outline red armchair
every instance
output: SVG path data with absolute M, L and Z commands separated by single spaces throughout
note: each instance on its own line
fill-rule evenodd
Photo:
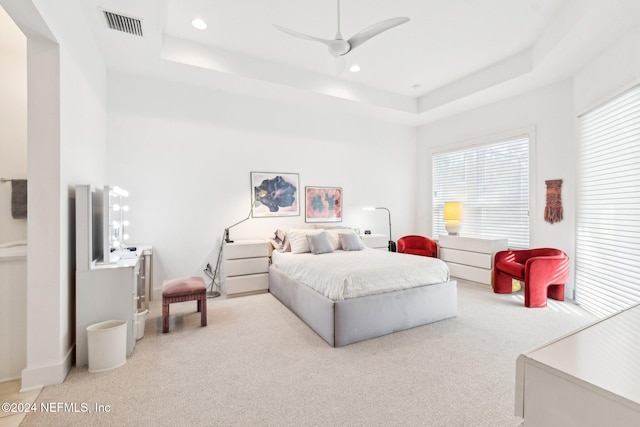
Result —
M 397 240 L 397 252 L 437 258 L 438 248 L 436 242 L 426 237 L 415 235 L 408 235 Z
M 494 258 L 493 281 L 493 288 L 495 293 L 512 293 L 512 278 L 524 282 L 525 307 L 547 307 L 547 297 L 560 301 L 564 301 L 564 286 L 569 276 L 569 258 L 562 250 L 549 248 L 537 248 L 525 250 L 510 250 L 497 252 Z

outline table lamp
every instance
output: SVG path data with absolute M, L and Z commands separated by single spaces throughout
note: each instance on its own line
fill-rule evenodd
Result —
M 462 202 L 445 202 L 444 207 L 444 213 L 443 218 L 446 222 L 445 227 L 449 235 L 453 235 L 455 236 L 459 235 L 461 229 L 462 211 Z

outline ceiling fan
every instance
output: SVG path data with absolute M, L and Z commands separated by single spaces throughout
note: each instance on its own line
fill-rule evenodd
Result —
M 337 32 L 334 39 L 325 39 L 312 36 L 297 32 L 274 24 L 277 29 L 283 32 L 298 38 L 319 42 L 327 46 L 330 54 L 337 58 L 345 55 L 368 40 L 377 35 L 392 28 L 407 22 L 411 19 L 404 17 L 400 17 L 388 19 L 374 24 L 362 30 L 347 40 L 344 40 L 340 30 L 340 0 L 337 0 Z

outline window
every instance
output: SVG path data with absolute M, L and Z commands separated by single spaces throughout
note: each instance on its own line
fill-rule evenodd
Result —
M 446 233 L 443 217 L 443 209 L 445 201 L 459 201 L 463 203 L 462 235 L 474 237 L 507 237 L 510 248 L 528 248 L 529 241 L 529 135 L 522 135 L 504 141 L 466 148 L 461 150 L 433 154 L 433 237 Z
M 605 316 L 626 308 L 640 301 L 640 182 L 640 85 L 585 114 L 579 118 L 579 149 L 576 226 L 576 265 L 575 296 L 576 302 L 595 314 Z

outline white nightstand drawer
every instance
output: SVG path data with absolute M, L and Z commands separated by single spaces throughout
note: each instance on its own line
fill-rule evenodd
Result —
M 225 278 L 224 287 L 228 296 L 237 296 L 246 295 L 251 293 L 266 292 L 268 289 L 268 272 L 271 243 L 263 239 L 253 239 L 251 240 L 238 240 L 232 243 L 225 244 L 224 249 L 224 274 Z
M 474 252 L 470 252 L 447 248 L 440 248 L 440 258 L 445 261 L 457 263 L 487 269 L 492 269 L 492 254 Z
M 225 258 L 228 260 L 240 258 L 267 257 L 269 256 L 269 249 L 270 243 L 265 240 L 239 240 L 232 243 L 225 244 Z
M 241 294 L 253 292 L 262 292 L 268 290 L 269 281 L 267 272 L 262 274 L 255 274 L 232 277 L 228 277 L 225 282 L 227 296 L 232 296 L 237 294 Z
M 380 234 L 371 234 L 367 235 L 360 235 L 361 238 L 365 245 L 370 248 L 388 248 L 388 236 Z
M 260 258 L 232 259 L 225 262 L 225 275 L 229 278 L 233 276 L 245 275 L 268 272 L 268 266 L 269 260 L 265 257 Z

